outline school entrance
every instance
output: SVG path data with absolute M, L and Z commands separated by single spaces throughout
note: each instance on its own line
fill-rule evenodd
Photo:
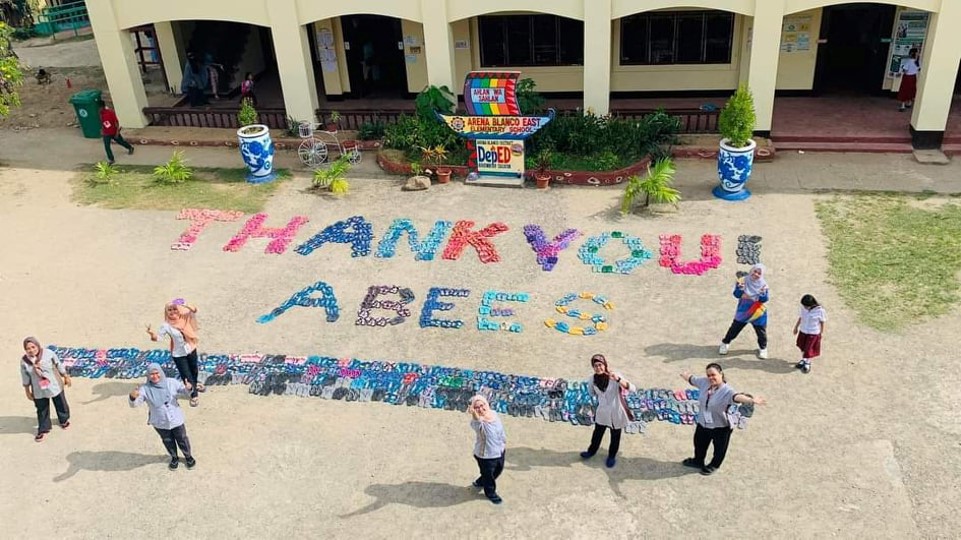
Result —
M 823 8 L 814 84 L 814 93 L 836 95 L 879 95 L 890 94 L 883 89 L 897 6 L 877 4 L 855 3 L 827 7 Z
M 408 89 L 404 45 L 401 20 L 393 17 L 369 15 L 353 15 L 341 17 L 347 66 L 352 98 L 395 98 L 407 95 Z

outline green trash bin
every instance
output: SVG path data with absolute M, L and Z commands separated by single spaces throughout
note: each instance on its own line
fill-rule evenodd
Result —
M 102 94 L 100 90 L 84 90 L 74 94 L 69 98 L 69 102 L 74 105 L 77 118 L 85 138 L 101 138 L 101 126 L 99 112 L 99 102 Z

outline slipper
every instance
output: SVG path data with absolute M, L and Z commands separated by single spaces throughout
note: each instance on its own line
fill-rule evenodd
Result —
M 191 407 L 197 407 L 199 404 L 199 399 L 197 398 L 191 398 L 189 402 Z
M 197 382 L 197 390 L 202 393 L 206 391 L 206 387 L 205 384 Z
M 46 434 L 47 433 L 38 433 L 35 437 L 35 442 L 42 442 Z
M 70 426 L 70 422 L 68 421 L 60 425 L 61 429 L 65 430 L 69 428 Z

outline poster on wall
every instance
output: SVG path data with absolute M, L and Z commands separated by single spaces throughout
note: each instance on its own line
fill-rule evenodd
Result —
M 493 176 L 504 176 L 522 178 L 524 174 L 524 141 L 513 139 L 476 139 L 476 148 L 477 172 L 482 175 Z
M 318 28 L 316 32 L 316 38 L 317 56 L 321 64 L 323 72 L 333 72 L 337 70 L 337 63 L 336 52 L 334 48 L 334 37 L 332 31 L 328 28 Z
M 891 59 L 888 76 L 893 77 L 899 73 L 902 60 L 908 57 L 911 49 L 916 48 L 921 49 L 926 36 L 928 24 L 928 12 L 905 10 L 900 12 L 895 25 L 895 36 L 892 46 Z
M 810 50 L 810 35 L 812 23 L 812 19 L 809 15 L 804 17 L 795 17 L 785 18 L 782 27 L 781 45 L 780 50 L 784 53 L 791 53 Z

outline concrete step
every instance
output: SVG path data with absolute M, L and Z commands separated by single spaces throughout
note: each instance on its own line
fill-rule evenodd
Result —
M 801 150 L 807 152 L 865 153 L 911 153 L 913 149 L 910 142 L 902 143 L 848 142 L 783 142 L 777 141 L 775 145 L 778 152 L 793 151 Z
M 903 143 L 911 144 L 911 137 L 909 133 L 902 136 L 862 136 L 856 135 L 846 136 L 824 135 L 783 135 L 774 133 L 771 138 L 779 148 L 782 143 L 841 143 L 845 144 L 852 143 L 876 143 L 880 144 Z

